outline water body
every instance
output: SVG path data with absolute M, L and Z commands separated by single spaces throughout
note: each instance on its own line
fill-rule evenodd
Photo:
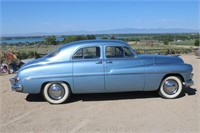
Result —
M 45 38 L 43 37 L 38 37 L 36 38 L 29 38 L 19 39 L 5 40 L 0 40 L 0 44 L 4 43 L 8 44 L 23 43 L 29 43 L 36 42 L 40 42 L 44 41 Z M 129 38 L 132 36 L 115 36 L 115 38 Z M 57 37 L 56 40 L 59 41 L 63 41 L 64 39 L 64 37 Z M 96 36 L 97 41 L 98 40 L 102 38 L 102 36 Z
M 41 37 L 37 37 L 39 38 L 29 38 L 19 39 L 5 40 L 0 40 L 0 43 L 6 43 L 8 44 L 21 43 L 19 42 L 24 43 L 30 42 L 29 43 L 35 42 L 39 42 L 44 41 L 45 38 Z M 64 38 L 62 37 L 57 37 L 56 40 L 59 41 L 63 41 Z

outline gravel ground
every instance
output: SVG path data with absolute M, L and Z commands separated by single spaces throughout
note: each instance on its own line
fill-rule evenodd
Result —
M 170 100 L 163 99 L 158 96 L 156 92 L 138 92 L 126 93 L 104 94 L 96 94 L 74 95 L 71 98 L 69 103 L 58 105 L 52 105 L 44 101 L 41 95 L 34 95 L 18 93 L 11 91 L 8 79 L 15 75 L 10 75 L 0 76 L 0 114 L 1 112 L 0 121 L 0 132 L 4 133 L 11 132 L 15 132 L 19 133 L 28 132 L 38 133 L 65 132 L 73 133 L 80 132 L 98 133 L 135 132 L 146 132 L 151 133 L 162 132 L 195 133 L 200 132 L 200 116 L 199 109 L 200 105 L 199 103 L 200 97 L 198 93 L 200 86 L 200 59 L 198 59 L 193 55 L 181 55 L 184 61 L 193 65 L 194 69 L 194 77 L 195 85 L 190 88 L 184 88 L 183 94 L 179 98 Z

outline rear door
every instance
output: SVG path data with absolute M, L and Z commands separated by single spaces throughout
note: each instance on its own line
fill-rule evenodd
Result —
M 108 91 L 113 91 L 111 92 L 118 91 L 133 91 L 142 90 L 144 89 L 145 79 L 145 72 L 143 63 L 140 59 L 135 57 L 135 56 L 132 52 L 128 47 L 112 46 L 106 46 L 104 47 L 105 53 L 105 89 Z
M 81 48 L 77 51 L 73 57 L 73 74 L 74 88 L 77 93 L 98 92 L 102 92 L 104 89 L 104 68 L 102 58 L 103 58 L 102 55 L 101 51 L 102 51 L 100 46 L 90 46 L 92 47 L 87 47 Z

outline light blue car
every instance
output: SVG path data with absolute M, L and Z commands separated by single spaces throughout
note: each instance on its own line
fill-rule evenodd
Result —
M 69 43 L 62 46 L 43 57 L 44 58 L 37 59 L 26 64 L 20 69 L 15 77 L 10 79 L 12 85 L 12 89 L 18 92 L 29 93 L 42 93 L 44 97 L 49 103 L 56 104 L 63 103 L 69 98 L 70 94 L 92 93 L 128 92 L 131 91 L 151 91 L 158 90 L 161 97 L 170 99 L 178 97 L 182 90 L 183 85 L 188 86 L 193 85 L 193 81 L 192 66 L 189 64 L 185 64 L 182 59 L 177 56 L 146 55 L 137 55 L 133 49 L 127 44 L 125 42 L 112 40 L 92 40 L 88 41 L 81 41 Z

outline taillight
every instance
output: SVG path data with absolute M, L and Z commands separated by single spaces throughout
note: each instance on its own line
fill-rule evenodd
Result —
M 15 78 L 15 82 L 19 81 L 21 79 L 19 78 Z

